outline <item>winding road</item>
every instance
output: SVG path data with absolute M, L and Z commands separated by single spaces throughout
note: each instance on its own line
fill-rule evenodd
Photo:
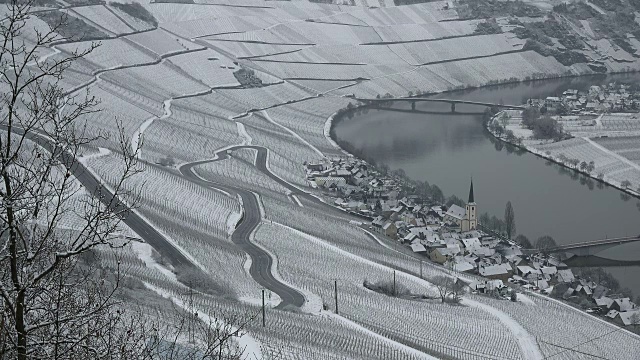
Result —
M 289 306 L 302 307 L 306 300 L 300 292 L 275 278 L 272 272 L 273 264 L 273 259 L 266 251 L 251 241 L 251 235 L 262 221 L 259 203 L 257 197 L 251 192 L 241 188 L 227 185 L 204 179 L 199 176 L 193 171 L 194 167 L 204 164 L 228 159 L 230 151 L 246 148 L 258 150 L 256 167 L 276 181 L 289 189 L 295 188 L 269 171 L 266 164 L 268 153 L 266 149 L 258 146 L 244 145 L 239 145 L 216 153 L 213 159 L 198 161 L 182 165 L 179 169 L 180 173 L 191 181 L 206 186 L 237 194 L 241 197 L 244 210 L 243 216 L 239 224 L 231 236 L 231 240 L 250 256 L 251 262 L 249 273 L 257 283 L 275 293 L 283 300 L 276 308 L 283 308 Z
M 297 290 L 275 278 L 272 272 L 274 260 L 265 250 L 251 241 L 252 234 L 262 221 L 260 207 L 257 196 L 244 189 L 201 178 L 192 170 L 197 166 L 204 164 L 228 159 L 231 151 L 243 149 L 253 149 L 257 151 L 255 167 L 298 197 L 306 199 L 344 216 L 345 213 L 303 191 L 272 173 L 267 166 L 268 149 L 260 146 L 250 145 L 237 145 L 216 153 L 213 159 L 197 161 L 180 166 L 179 171 L 186 179 L 204 186 L 238 194 L 242 199 L 244 214 L 232 235 L 232 241 L 248 254 L 252 260 L 249 272 L 253 279 L 262 286 L 277 294 L 283 300 L 276 308 L 282 309 L 289 306 L 302 307 L 306 301 L 305 297 Z M 208 276 L 204 270 L 199 267 L 185 254 L 137 212 L 133 210 L 108 187 L 103 184 L 97 176 L 90 171 L 70 153 L 64 152 L 59 156 L 62 163 L 78 180 L 81 184 L 106 206 L 121 217 L 124 223 L 140 236 L 176 268 L 187 268 L 204 276 Z M 36 143 L 51 153 L 54 149 L 54 143 L 44 135 L 33 132 L 25 132 L 21 129 L 13 128 L 11 131 Z M 3 125 L 0 129 L 7 130 Z

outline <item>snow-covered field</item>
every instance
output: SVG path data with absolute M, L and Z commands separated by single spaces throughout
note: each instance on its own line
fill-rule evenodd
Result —
M 215 153 L 236 145 L 253 145 L 267 148 L 267 169 L 287 182 L 309 192 L 302 163 L 341 153 L 325 138 L 327 119 L 353 100 L 342 95 L 373 97 L 386 94 L 405 96 L 410 92 L 438 92 L 518 78 L 582 74 L 585 67 L 565 67 L 553 58 L 522 50 L 522 43 L 504 35 L 473 35 L 478 21 L 460 19 L 444 0 L 406 6 L 394 6 L 392 0 L 356 0 L 352 6 L 301 1 L 227 0 L 196 0 L 194 4 L 139 1 L 160 23 L 156 29 L 110 5 L 75 6 L 67 12 L 109 35 L 95 52 L 72 66 L 60 83 L 66 90 L 80 96 L 86 88 L 100 100 L 104 111 L 85 116 L 89 136 L 105 135 L 94 144 L 100 150 L 86 150 L 82 161 L 109 184 L 115 181 L 118 171 L 118 121 L 130 146 L 142 139 L 141 168 L 146 170 L 128 181 L 127 190 L 142 189 L 137 210 L 194 261 L 228 297 L 197 294 L 196 304 L 203 314 L 247 315 L 257 313 L 261 288 L 249 275 L 247 255 L 230 241 L 230 235 L 245 209 L 236 196 L 202 186 L 183 177 L 177 168 L 183 164 L 212 159 Z M 526 359 L 529 354 L 553 355 L 555 347 L 541 342 L 538 349 L 525 348 L 532 337 L 572 346 L 612 329 L 573 310 L 534 298 L 518 304 L 468 297 L 465 306 L 454 307 L 434 302 L 391 298 L 365 289 L 361 282 L 390 280 L 396 268 L 399 282 L 414 292 L 435 295 L 429 283 L 418 278 L 421 271 L 425 278 L 445 273 L 441 268 L 430 266 L 381 242 L 349 222 L 350 217 L 295 194 L 256 168 L 256 149 L 231 150 L 229 159 L 203 163 L 192 168 L 199 177 L 258 193 L 264 213 L 254 239 L 278 260 L 276 269 L 282 279 L 333 308 L 333 280 L 339 283 L 340 316 L 269 309 L 265 329 L 257 319 L 248 325 L 246 342 L 264 358 L 278 351 L 282 359 L 415 359 L 435 357 L 471 359 Z M 631 180 L 634 188 L 640 186 L 640 147 L 622 138 L 584 139 L 584 135 L 563 144 L 536 145 L 539 152 L 576 158 L 590 158 L 609 181 Z M 102 248 L 102 265 L 114 270 L 120 260 L 131 276 L 149 285 L 138 290 L 159 295 L 178 306 L 187 288 L 177 281 L 176 271 L 159 259 L 147 244 L 136 244 L 118 253 Z M 630 360 L 640 341 L 627 335 L 588 344 L 585 349 L 603 356 Z M 640 122 L 613 116 L 602 119 L 603 130 L 610 133 L 634 131 L 640 136 Z M 88 42 L 59 44 L 37 54 L 43 57 L 61 57 L 77 48 L 87 48 Z M 270 86 L 258 87 L 256 78 L 244 84 L 233 74 L 242 68 L 253 70 L 257 79 Z M 33 42 L 36 33 L 28 30 L 23 37 L 26 43 Z M 577 354 L 562 353 L 557 359 L 579 359 Z M 28 21 L 41 30 L 46 23 L 35 18 Z M 638 68 L 638 59 L 623 66 Z
M 371 291 L 363 287 L 363 281 L 378 282 L 391 282 L 393 278 L 393 269 L 341 250 L 315 237 L 307 236 L 275 224 L 262 226 L 256 235 L 257 241 L 278 255 L 279 268 L 286 281 L 319 295 L 328 306 L 333 306 L 334 281 L 338 281 L 338 298 L 340 314 L 377 333 L 434 355 L 465 356 L 478 359 L 507 358 L 516 359 L 520 358 L 519 350 L 516 339 L 496 319 L 484 312 L 472 307 L 454 307 L 434 301 L 422 301 L 394 298 Z M 424 286 L 411 277 L 398 272 L 398 286 L 407 287 L 412 293 L 436 296 L 434 290 Z
M 506 129 L 513 131 L 515 136 L 521 138 L 524 146 L 529 150 L 535 153 L 558 162 L 580 169 L 579 165 L 571 165 L 569 160 L 578 160 L 578 164 L 593 162 L 594 168 L 589 175 L 603 180 L 615 186 L 640 193 L 640 145 L 638 133 L 640 129 L 640 121 L 637 114 L 629 114 L 617 113 L 600 115 L 594 120 L 585 121 L 576 116 L 568 116 L 557 119 L 563 126 L 563 130 L 572 135 L 573 138 L 557 142 L 533 139 L 531 130 L 523 129 L 521 125 L 521 117 L 517 111 L 506 111 L 512 117 L 508 122 Z

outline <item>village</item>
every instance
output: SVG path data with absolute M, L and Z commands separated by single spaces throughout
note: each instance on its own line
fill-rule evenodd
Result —
M 580 278 L 563 262 L 556 257 L 525 250 L 514 241 L 483 227 L 478 221 L 478 208 L 471 179 L 468 198 L 464 206 L 454 204 L 446 205 L 408 191 L 404 180 L 392 174 L 384 175 L 366 162 L 353 157 L 340 157 L 313 163 L 305 163 L 307 178 L 310 186 L 319 190 L 336 206 L 350 213 L 370 220 L 363 226 L 369 231 L 390 241 L 395 241 L 409 248 L 416 256 L 459 273 L 461 278 L 473 279 L 468 285 L 473 292 L 505 299 L 516 300 L 518 296 L 509 296 L 517 291 L 531 291 L 562 299 L 594 315 L 599 315 L 621 326 L 637 329 L 640 322 L 640 309 L 628 295 L 610 293 L 609 289 L 587 278 Z
M 558 96 L 550 96 L 543 99 L 532 99 L 528 100 L 528 105 L 541 107 L 550 112 L 560 115 L 598 115 L 605 112 L 637 112 L 640 108 L 640 90 L 635 86 L 623 84 L 610 83 L 603 85 L 594 85 L 590 86 L 588 91 L 581 91 L 574 89 L 568 89 Z

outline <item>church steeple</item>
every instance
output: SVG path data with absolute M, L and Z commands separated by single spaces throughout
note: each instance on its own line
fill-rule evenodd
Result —
M 471 178 L 469 193 L 468 203 L 466 205 L 465 210 L 465 219 L 461 223 L 461 231 L 468 231 L 473 230 L 477 228 L 477 206 L 475 202 L 474 196 L 473 179 Z

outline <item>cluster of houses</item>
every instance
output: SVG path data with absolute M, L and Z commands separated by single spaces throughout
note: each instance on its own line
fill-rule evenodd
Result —
M 307 179 L 312 187 L 326 190 L 334 200 L 334 204 L 347 211 L 366 216 L 371 219 L 370 231 L 399 242 L 433 262 L 457 271 L 475 275 L 476 281 L 469 285 L 473 290 L 483 293 L 491 292 L 506 295 L 508 291 L 507 282 L 549 295 L 557 284 L 564 284 L 569 290 L 564 295 L 565 299 L 580 294 L 589 295 L 599 307 L 605 306 L 607 316 L 623 325 L 635 324 L 632 315 L 639 310 L 628 298 L 606 297 L 602 286 L 576 278 L 566 264 L 556 258 L 537 253 L 526 253 L 517 243 L 489 234 L 482 230 L 477 220 L 477 205 L 474 198 L 473 181 L 471 181 L 468 200 L 464 207 L 453 204 L 449 206 L 431 204 L 418 196 L 410 195 L 399 197 L 401 187 L 397 179 L 382 176 L 363 161 L 353 158 L 335 158 L 316 163 L 306 163 Z
M 573 114 L 595 114 L 605 112 L 620 112 L 640 109 L 640 94 L 635 93 L 630 91 L 628 85 L 611 83 L 611 84 L 599 86 L 595 85 L 591 86 L 588 91 L 584 92 L 573 89 L 566 90 L 561 96 L 551 96 L 544 99 L 529 99 L 528 104 L 546 108 L 550 111 L 556 112 L 561 108 Z
M 347 211 L 372 218 L 377 210 L 388 211 L 393 207 L 397 206 L 400 186 L 394 177 L 385 177 L 373 169 L 365 162 L 355 158 L 338 158 L 327 159 L 314 163 L 305 163 L 307 179 L 311 187 L 331 192 L 335 205 Z
M 572 283 L 571 287 L 569 287 L 563 295 L 563 298 L 568 300 L 572 298 L 587 299 L 595 306 L 587 311 L 597 313 L 605 316 L 621 326 L 640 325 L 640 308 L 629 298 L 625 296 L 617 294 L 608 294 L 609 289 L 592 281 L 581 279 Z

